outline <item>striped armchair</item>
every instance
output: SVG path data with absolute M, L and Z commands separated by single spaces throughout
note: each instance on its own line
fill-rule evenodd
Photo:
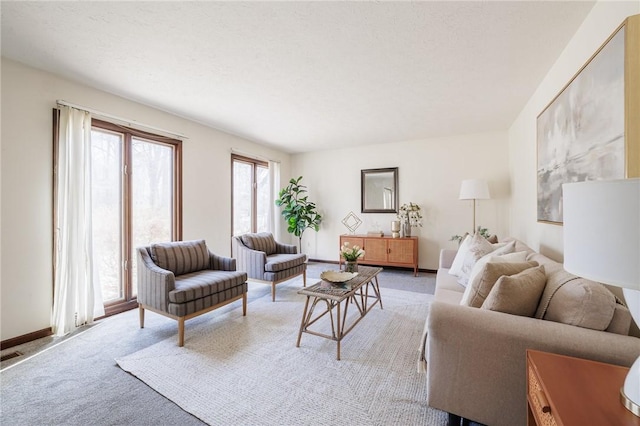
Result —
M 236 263 L 235 259 L 215 255 L 208 250 L 204 240 L 161 243 L 138 248 L 138 295 L 140 327 L 144 329 L 144 311 L 148 310 L 178 320 L 178 346 L 184 346 L 184 322 L 187 320 L 242 298 L 243 316 L 246 315 L 247 297 L 247 273 L 236 271 Z
M 249 280 L 271 284 L 272 290 L 272 301 L 275 301 L 276 284 L 289 280 L 299 275 L 303 275 L 303 285 L 306 286 L 306 254 L 297 254 L 297 246 L 276 242 L 272 234 L 267 232 L 261 233 L 250 233 L 233 237 L 232 242 L 233 255 L 237 260 L 239 270 L 247 272 Z

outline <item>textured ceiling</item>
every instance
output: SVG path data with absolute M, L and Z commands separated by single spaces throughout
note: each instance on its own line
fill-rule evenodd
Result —
M 1 2 L 2 56 L 39 68 L 288 152 L 300 152 L 507 129 L 590 10 L 595 2 L 553 2 L 549 1 L 495 2 L 24 2 Z

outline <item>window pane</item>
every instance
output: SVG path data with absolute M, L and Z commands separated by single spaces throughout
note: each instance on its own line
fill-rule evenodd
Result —
M 103 302 L 107 303 L 124 297 L 122 282 L 122 235 L 120 231 L 122 227 L 122 166 L 123 138 L 121 134 L 104 131 L 92 130 L 91 143 L 92 167 L 92 215 L 93 229 L 94 273 L 95 277 L 101 285 Z
M 233 166 L 233 235 L 239 235 L 253 231 L 251 222 L 252 214 L 252 165 L 246 163 L 234 161 Z
M 133 295 L 137 295 L 137 255 L 136 248 L 156 242 L 172 241 L 173 193 L 173 150 L 171 146 L 132 137 L 131 183 L 132 189 L 132 252 L 131 256 L 132 284 Z
M 270 193 L 269 173 L 268 168 L 260 166 L 256 166 L 257 214 L 257 232 L 264 232 L 269 231 L 269 226 L 268 222 L 269 214 L 269 210 L 271 206 Z

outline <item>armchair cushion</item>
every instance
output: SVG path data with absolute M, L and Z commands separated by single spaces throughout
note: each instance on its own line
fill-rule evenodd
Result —
M 276 242 L 272 234 L 267 232 L 262 232 L 260 233 L 246 234 L 241 236 L 242 241 L 244 245 L 253 250 L 265 252 L 268 256 L 272 254 L 276 253 Z
M 203 298 L 213 294 L 226 291 L 237 286 L 241 286 L 247 280 L 247 276 L 246 272 L 226 271 L 207 270 L 186 274 L 176 278 L 175 289 L 169 292 L 169 301 L 172 303 L 183 303 Z
M 267 261 L 265 265 L 265 272 L 277 272 L 282 271 L 296 267 L 305 263 L 306 258 L 306 254 L 274 254 L 267 256 Z
M 160 268 L 171 271 L 176 275 L 181 275 L 206 269 L 208 269 L 210 261 L 209 257 L 209 253 L 204 240 L 195 240 L 191 241 L 184 241 L 161 243 L 151 244 L 151 256 L 153 260 Z

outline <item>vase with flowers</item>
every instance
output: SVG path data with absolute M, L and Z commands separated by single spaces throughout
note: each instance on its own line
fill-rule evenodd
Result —
M 411 227 L 422 227 L 422 216 L 421 207 L 417 204 L 410 202 L 410 203 L 402 205 L 399 210 L 397 216 L 401 223 L 402 229 L 402 236 L 407 237 L 411 237 Z
M 340 249 L 340 255 L 345 261 L 345 272 L 357 272 L 358 268 L 357 262 L 365 253 L 363 249 L 360 246 L 356 245 L 351 246 L 350 243 L 345 241 Z

